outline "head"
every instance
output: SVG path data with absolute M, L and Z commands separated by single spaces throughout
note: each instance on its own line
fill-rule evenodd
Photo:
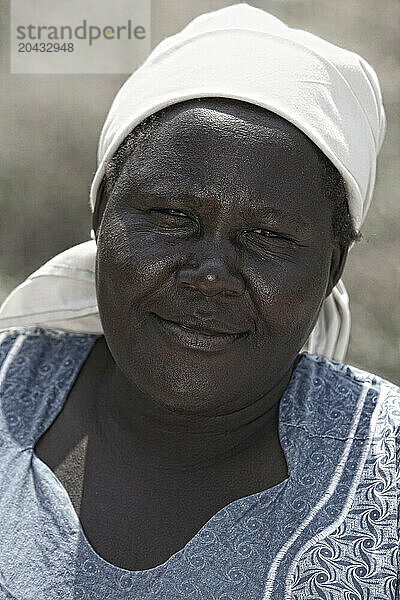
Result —
M 340 278 L 350 243 L 358 238 L 349 215 L 343 181 L 333 165 L 307 136 L 286 120 L 262 108 L 239 101 L 220 98 L 205 98 L 186 101 L 166 108 L 145 121 L 125 140 L 108 165 L 93 220 L 97 243 L 96 282 L 99 311 L 107 343 L 117 365 L 128 378 L 161 403 L 182 411 L 195 408 L 200 413 L 218 405 L 237 404 L 245 397 L 258 398 L 288 371 L 312 330 L 323 302 Z M 189 348 L 166 336 L 156 315 L 173 322 L 220 322 L 226 330 L 242 334 L 222 349 L 211 351 Z

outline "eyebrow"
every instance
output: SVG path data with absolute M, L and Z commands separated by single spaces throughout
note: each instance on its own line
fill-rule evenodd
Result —
M 259 211 L 255 215 L 255 217 L 261 218 L 282 220 L 288 223 L 296 226 L 307 227 L 311 227 L 311 222 L 305 218 L 300 215 L 296 215 L 293 213 L 272 207 L 261 207 Z

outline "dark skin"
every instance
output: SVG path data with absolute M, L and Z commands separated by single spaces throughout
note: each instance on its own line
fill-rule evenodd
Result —
M 62 412 L 35 447 L 36 454 L 53 469 L 69 493 L 91 545 L 107 561 L 131 570 L 147 569 L 163 562 L 186 544 L 208 519 L 229 502 L 276 485 L 289 475 L 278 435 L 279 401 L 286 388 L 302 347 L 315 323 L 321 304 L 341 275 L 347 254 L 332 238 L 332 208 L 324 197 L 324 174 L 314 144 L 289 122 L 260 108 L 223 99 L 203 99 L 172 106 L 150 137 L 130 156 L 95 227 L 97 239 L 96 281 L 99 310 L 104 332 L 89 355 L 70 392 Z M 155 315 L 180 323 L 194 315 L 206 326 L 213 319 L 230 331 L 241 332 L 241 336 L 210 348 L 189 347 L 173 334 L 167 334 Z M 135 502 L 149 512 L 140 519 L 135 514 Z M 190 518 L 184 519 L 178 507 L 191 506 Z M 138 539 L 142 540 L 141 554 L 133 550 Z M 162 542 L 154 549 L 155 538 Z

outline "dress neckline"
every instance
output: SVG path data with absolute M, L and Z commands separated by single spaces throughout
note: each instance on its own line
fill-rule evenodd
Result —
M 31 449 L 34 464 L 38 471 L 50 476 L 55 481 L 64 501 L 63 503 L 66 511 L 69 524 L 73 523 L 79 535 L 79 542 L 87 559 L 103 566 L 115 573 L 132 577 L 144 575 L 155 575 L 163 570 L 172 563 L 177 561 L 183 557 L 187 549 L 203 536 L 222 515 L 246 503 L 252 504 L 256 502 L 262 497 L 264 506 L 270 504 L 291 482 L 294 467 L 291 463 L 290 457 L 285 446 L 282 442 L 284 434 L 284 420 L 283 415 L 290 412 L 291 395 L 289 391 L 296 374 L 308 353 L 302 353 L 292 373 L 288 384 L 279 402 L 279 412 L 278 433 L 279 439 L 288 469 L 288 476 L 284 480 L 273 486 L 250 495 L 237 498 L 221 508 L 207 520 L 204 524 L 181 549 L 177 551 L 161 564 L 144 570 L 131 570 L 112 564 L 96 552 L 86 535 L 81 522 L 65 487 L 49 466 L 36 455 L 34 448 L 39 438 L 50 428 L 58 414 L 63 408 L 77 376 L 88 354 L 100 335 L 87 334 L 92 339 L 90 344 L 74 364 L 74 373 L 71 383 L 63 389 L 58 389 L 58 411 L 40 434 L 33 441 Z M 84 334 L 79 333 L 80 338 Z

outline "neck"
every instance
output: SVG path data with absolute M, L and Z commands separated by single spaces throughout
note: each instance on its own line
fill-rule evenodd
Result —
M 182 412 L 161 404 L 142 391 L 123 374 L 114 361 L 103 338 L 102 347 L 104 352 L 105 366 L 99 387 L 100 392 L 95 401 L 95 416 L 96 430 L 108 452 L 115 453 L 119 460 L 130 463 L 130 457 L 136 461 L 142 457 L 156 469 L 177 469 L 182 470 L 206 467 L 239 452 L 252 443 L 261 435 L 278 435 L 279 411 L 279 402 L 288 384 L 299 357 L 294 362 L 285 372 L 261 397 L 244 399 L 243 404 L 233 410 L 229 405 L 217 408 L 211 414 L 197 414 L 193 412 Z

